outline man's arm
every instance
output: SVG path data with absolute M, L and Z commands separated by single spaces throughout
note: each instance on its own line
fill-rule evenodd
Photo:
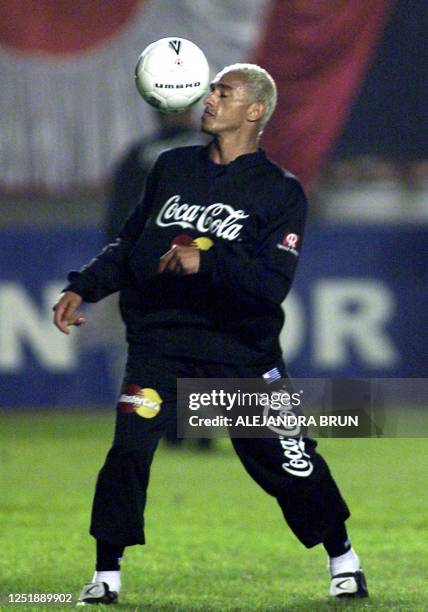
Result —
M 65 292 L 71 292 L 79 295 L 87 302 L 96 302 L 120 289 L 123 281 L 123 276 L 126 271 L 128 256 L 131 250 L 141 233 L 150 214 L 150 209 L 153 196 L 159 176 L 159 159 L 148 176 L 144 197 L 142 201 L 126 221 L 116 240 L 108 245 L 88 264 L 79 271 L 73 271 L 68 274 L 69 285 L 65 288 Z

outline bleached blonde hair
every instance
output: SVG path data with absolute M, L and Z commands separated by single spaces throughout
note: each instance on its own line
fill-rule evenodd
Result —
M 249 87 L 252 102 L 262 102 L 265 108 L 265 111 L 259 122 L 260 132 L 269 121 L 274 111 L 277 104 L 277 89 L 275 81 L 269 73 L 263 68 L 257 64 L 243 63 L 235 63 L 224 68 L 216 75 L 214 82 L 218 81 L 222 76 L 231 72 L 235 72 L 243 76 Z

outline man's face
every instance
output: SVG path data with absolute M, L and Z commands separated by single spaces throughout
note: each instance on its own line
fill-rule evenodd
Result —
M 202 131 L 215 135 L 227 132 L 232 132 L 238 130 L 247 120 L 247 111 L 250 104 L 249 100 L 248 87 L 245 80 L 239 73 L 231 72 L 224 75 L 218 80 L 211 82 L 211 93 L 204 98 L 205 110 L 201 119 L 201 127 Z

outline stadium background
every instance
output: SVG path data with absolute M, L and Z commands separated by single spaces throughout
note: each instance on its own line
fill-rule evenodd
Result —
M 427 377 L 427 319 L 428 171 L 426 42 L 428 10 L 425 0 L 335 0 L 282 2 L 278 0 L 176 0 L 83 0 L 71 3 L 65 0 L 18 0 L 0 5 L 0 293 L 0 368 L 3 482 L 3 524 L 11 537 L 2 556 L 15 555 L 2 573 L 9 589 L 41 589 L 22 553 L 31 537 L 40 567 L 48 568 L 42 582 L 44 589 L 78 588 L 91 554 L 91 543 L 79 544 L 85 529 L 93 479 L 108 445 L 112 422 L 93 408 L 112 409 L 117 385 L 111 343 L 109 313 L 100 305 L 88 308 L 88 326 L 65 338 L 51 325 L 53 303 L 68 270 L 86 262 L 102 244 L 107 190 L 113 164 L 130 144 L 155 130 L 152 110 L 140 100 L 133 83 L 133 70 L 140 51 L 152 41 L 169 34 L 186 37 L 203 47 L 214 71 L 234 61 L 256 61 L 271 71 L 279 86 L 280 105 L 262 143 L 270 156 L 300 176 L 310 194 L 311 212 L 303 256 L 294 289 L 287 302 L 287 322 L 282 341 L 293 376 Z M 170 534 L 179 542 L 173 572 L 183 572 L 188 583 L 177 602 L 207 608 L 200 595 L 217 601 L 207 582 L 213 562 L 223 570 L 221 585 L 237 609 L 242 593 L 260 609 L 273 609 L 282 596 L 282 583 L 273 583 L 269 565 L 259 575 L 270 584 L 270 598 L 262 603 L 263 589 L 250 586 L 254 558 L 262 555 L 251 541 L 262 541 L 276 565 L 282 562 L 282 551 L 268 547 L 284 538 L 294 561 L 294 582 L 287 587 L 302 611 L 308 575 L 306 559 L 276 520 L 264 514 L 267 537 L 247 525 L 248 540 L 230 538 L 213 515 L 200 523 L 207 507 L 193 500 L 206 481 L 204 465 L 209 468 L 212 481 L 206 499 L 222 505 L 222 474 L 227 470 L 234 484 L 228 495 L 232 508 L 225 511 L 231 529 L 240 529 L 232 507 L 244 504 L 256 525 L 271 501 L 247 496 L 256 494 L 228 449 L 203 460 L 184 451 L 179 468 L 175 457 L 167 453 L 159 461 L 152 493 L 162 520 L 171 520 L 166 508 L 175 503 L 176 520 Z M 326 440 L 328 455 L 355 508 L 354 531 L 365 548 L 371 573 L 393 598 L 375 609 L 392 609 L 397 597 L 403 609 L 418 609 L 422 551 L 419 535 L 423 462 L 426 457 L 426 442 L 389 441 L 347 442 L 345 466 L 342 460 L 344 449 Z M 152 574 L 159 598 L 150 609 L 162 609 L 165 584 L 161 566 L 169 550 L 153 517 L 151 537 L 162 545 L 152 550 Z M 406 542 L 404 565 L 414 590 L 398 598 L 398 576 L 384 561 L 395 561 L 394 543 Z M 225 557 L 247 549 L 248 559 L 240 560 L 245 575 L 230 573 Z M 200 593 L 190 592 L 189 558 L 200 564 Z M 199 552 L 213 547 L 204 534 L 208 525 L 222 542 L 214 559 Z M 144 558 L 136 551 L 130 573 L 137 581 Z M 179 522 L 187 523 L 197 548 L 189 550 Z M 52 548 L 65 537 L 60 553 L 56 548 L 55 566 L 69 568 L 52 570 Z M 375 539 L 389 524 L 389 544 Z M 188 476 L 183 490 L 174 490 L 185 472 Z M 66 499 L 72 499 L 75 511 L 68 517 Z M 367 555 L 376 540 L 377 557 Z M 50 484 L 63 480 L 59 492 Z M 28 492 L 28 476 L 35 486 Z M 406 516 L 405 526 L 395 519 Z M 415 455 L 420 469 L 414 470 Z
M 300 177 L 311 195 L 311 220 L 296 284 L 286 306 L 288 319 L 282 341 L 293 376 L 425 377 L 427 366 L 426 256 L 428 212 L 428 156 L 425 48 L 427 8 L 423 1 L 337 1 L 281 3 L 262 0 L 224 2 L 144 1 L 72 3 L 44 0 L 34 5 L 23 0 L 0 6 L 0 72 L 1 76 L 0 173 L 1 202 L 0 235 L 0 367 L 3 405 L 111 405 L 117 385 L 112 372 L 108 321 L 97 325 L 97 310 L 90 311 L 88 328 L 70 338 L 61 337 L 50 324 L 52 299 L 64 282 L 66 272 L 86 262 L 104 242 L 105 193 L 114 163 L 129 145 L 155 129 L 152 110 L 140 100 L 133 83 L 133 70 L 140 50 L 157 38 L 173 33 L 192 39 L 206 51 L 213 72 L 233 61 L 255 60 L 270 70 L 278 82 L 280 103 L 274 119 L 263 137 L 263 145 L 271 156 Z

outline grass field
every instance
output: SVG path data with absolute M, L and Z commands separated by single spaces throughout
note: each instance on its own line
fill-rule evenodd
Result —
M 261 491 L 245 473 L 227 440 L 217 441 L 216 451 L 208 453 L 160 448 L 153 467 L 146 522 L 147 546 L 129 548 L 122 567 L 123 583 L 121 602 L 114 610 L 169 611 L 287 610 L 292 611 L 344 610 L 428 610 L 427 496 L 428 440 L 424 439 L 321 440 L 320 450 L 327 459 L 353 512 L 347 525 L 367 575 L 371 597 L 368 601 L 347 603 L 330 601 L 327 595 L 328 583 L 325 554 L 321 546 L 307 551 L 288 531 L 276 502 Z M 1 527 L 0 572 L 1 610 L 13 610 L 4 603 L 9 593 L 72 593 L 75 600 L 83 582 L 93 575 L 93 540 L 86 532 L 95 477 L 111 441 L 113 418 L 103 413 L 75 413 L 64 414 L 13 415 L 5 412 L 0 418 L 1 499 Z M 31 608 L 19 603 L 14 609 L 53 609 L 38 604 Z M 99 605 L 96 610 L 112 609 Z

